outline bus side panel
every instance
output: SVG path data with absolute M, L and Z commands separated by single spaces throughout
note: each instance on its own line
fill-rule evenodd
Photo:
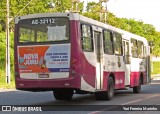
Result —
M 80 32 L 79 28 L 80 30 L 80 25 L 78 21 L 76 21 L 72 20 L 71 22 L 70 20 L 70 27 L 71 43 L 71 62 L 70 66 L 71 64 L 70 69 L 71 69 L 70 71 L 70 75 L 74 77 L 78 77 L 78 79 L 75 83 L 75 86 L 76 84 L 79 89 L 80 89 L 81 83 L 81 77 L 80 79 L 81 75 L 81 65 L 80 56 L 81 58 L 80 54 L 81 52 L 81 48 L 80 39 L 81 41 L 80 36 Z M 75 71 L 75 75 L 74 73 Z
M 146 67 L 146 63 L 144 59 L 136 58 L 132 58 L 131 63 L 132 63 L 131 66 L 130 83 L 130 87 L 138 86 L 139 84 L 140 77 L 142 74 L 143 78 L 142 76 L 143 80 L 142 78 L 143 82 L 142 85 L 145 84 L 147 84 L 147 74 Z
M 130 87 L 138 86 L 139 84 L 139 80 L 140 72 L 131 72 L 130 85 Z
M 120 89 L 125 88 L 125 72 L 119 72 L 121 71 L 117 72 L 114 73 L 115 77 L 115 89 Z
M 115 79 L 115 89 L 120 89 L 125 88 L 125 83 L 124 85 L 125 81 L 125 75 L 124 77 L 125 73 L 123 72 L 102 72 L 104 73 L 103 80 L 103 90 L 107 90 L 107 86 L 108 82 L 107 80 L 108 80 L 110 74 L 114 74 L 112 75 L 116 77 L 114 77 Z
M 80 56 L 81 56 L 82 72 L 82 79 L 81 86 L 82 88 L 80 89 L 84 90 L 88 90 L 91 89 L 89 90 L 94 91 L 96 87 L 95 83 L 97 82 L 95 82 L 96 78 L 96 67 L 94 63 L 95 61 L 96 63 L 95 58 L 93 54 L 95 53 L 91 52 L 87 52 L 83 53 L 83 51 Z M 85 84 L 87 83 L 87 85 L 85 86 L 82 85 Z
M 103 90 L 106 91 L 107 90 L 107 86 L 108 82 L 107 81 L 109 77 L 110 73 L 110 72 L 103 71 Z
M 78 76 L 82 79 L 77 81 L 78 85 L 80 85 L 80 89 L 82 90 L 91 91 L 93 92 L 95 89 L 95 80 L 96 70 L 95 63 L 96 61 L 93 56 L 95 56 L 94 52 L 85 52 L 82 50 L 81 41 L 81 36 L 80 23 L 81 22 L 72 20 L 70 24 L 71 26 L 71 31 L 70 29 L 71 37 L 71 69 L 74 69 L 76 73 L 76 76 Z
M 103 90 L 107 90 L 108 79 L 110 75 L 111 76 L 112 76 L 115 82 L 115 89 L 121 89 L 125 87 L 125 69 L 124 65 L 125 66 L 124 64 L 123 57 L 121 56 L 110 55 L 104 54 L 103 63 L 104 61 L 103 66 Z

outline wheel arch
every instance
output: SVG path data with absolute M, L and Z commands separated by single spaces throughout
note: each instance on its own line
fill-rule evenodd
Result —
M 113 79 L 114 83 L 114 88 L 115 86 L 115 76 L 113 72 L 111 72 L 108 76 L 107 80 L 106 81 L 108 86 L 108 81 L 110 77 Z M 106 89 L 107 91 L 107 86 Z
M 114 81 L 114 86 L 115 84 L 115 77 L 114 73 L 110 73 L 108 77 L 108 80 L 111 76 L 112 77 Z
M 141 71 L 140 75 L 139 79 L 140 79 L 142 85 L 143 85 L 144 79 L 144 75 Z

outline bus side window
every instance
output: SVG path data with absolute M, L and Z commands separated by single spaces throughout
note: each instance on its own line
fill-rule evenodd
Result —
M 113 34 L 114 38 L 114 51 L 116 55 L 123 55 L 122 41 L 122 37 L 121 34 L 115 33 Z
M 144 57 L 148 56 L 147 55 L 147 46 L 144 46 L 143 50 L 144 49 L 143 53 L 144 51 Z
M 131 41 L 131 49 L 132 57 L 138 58 L 138 47 L 137 40 L 132 38 Z
M 138 57 L 142 59 L 143 57 L 144 59 L 144 46 L 143 42 L 139 41 L 138 42 Z
M 112 33 L 110 31 L 104 30 L 103 35 L 104 40 L 103 38 L 104 44 L 103 42 L 104 46 L 104 53 L 107 54 L 112 54 L 110 55 L 114 54 L 113 45 Z
M 82 42 L 82 47 L 83 51 L 89 52 L 93 52 L 93 43 L 92 30 L 91 26 L 83 24 L 81 24 L 81 42 L 82 40 L 81 44 Z

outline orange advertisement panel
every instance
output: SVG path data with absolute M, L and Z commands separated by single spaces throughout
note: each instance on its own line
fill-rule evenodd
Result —
M 22 73 L 42 73 L 49 72 L 69 72 L 70 58 L 70 46 L 68 45 L 54 45 L 52 46 L 32 46 L 18 47 L 18 51 L 19 65 L 19 72 Z

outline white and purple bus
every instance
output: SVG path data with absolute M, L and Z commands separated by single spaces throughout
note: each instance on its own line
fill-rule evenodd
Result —
M 54 99 L 61 100 L 68 100 L 72 99 L 73 94 L 90 93 L 94 93 L 97 100 L 111 100 L 114 96 L 114 91 L 117 90 L 123 89 L 127 87 L 133 88 L 133 93 L 140 93 L 141 85 L 149 84 L 150 80 L 150 48 L 148 43 L 146 39 L 137 35 L 133 34 L 103 23 L 97 21 L 83 16 L 76 13 L 44 13 L 42 14 L 34 14 L 23 16 L 17 17 L 15 21 L 15 75 L 16 89 L 20 90 L 33 91 L 53 91 Z

